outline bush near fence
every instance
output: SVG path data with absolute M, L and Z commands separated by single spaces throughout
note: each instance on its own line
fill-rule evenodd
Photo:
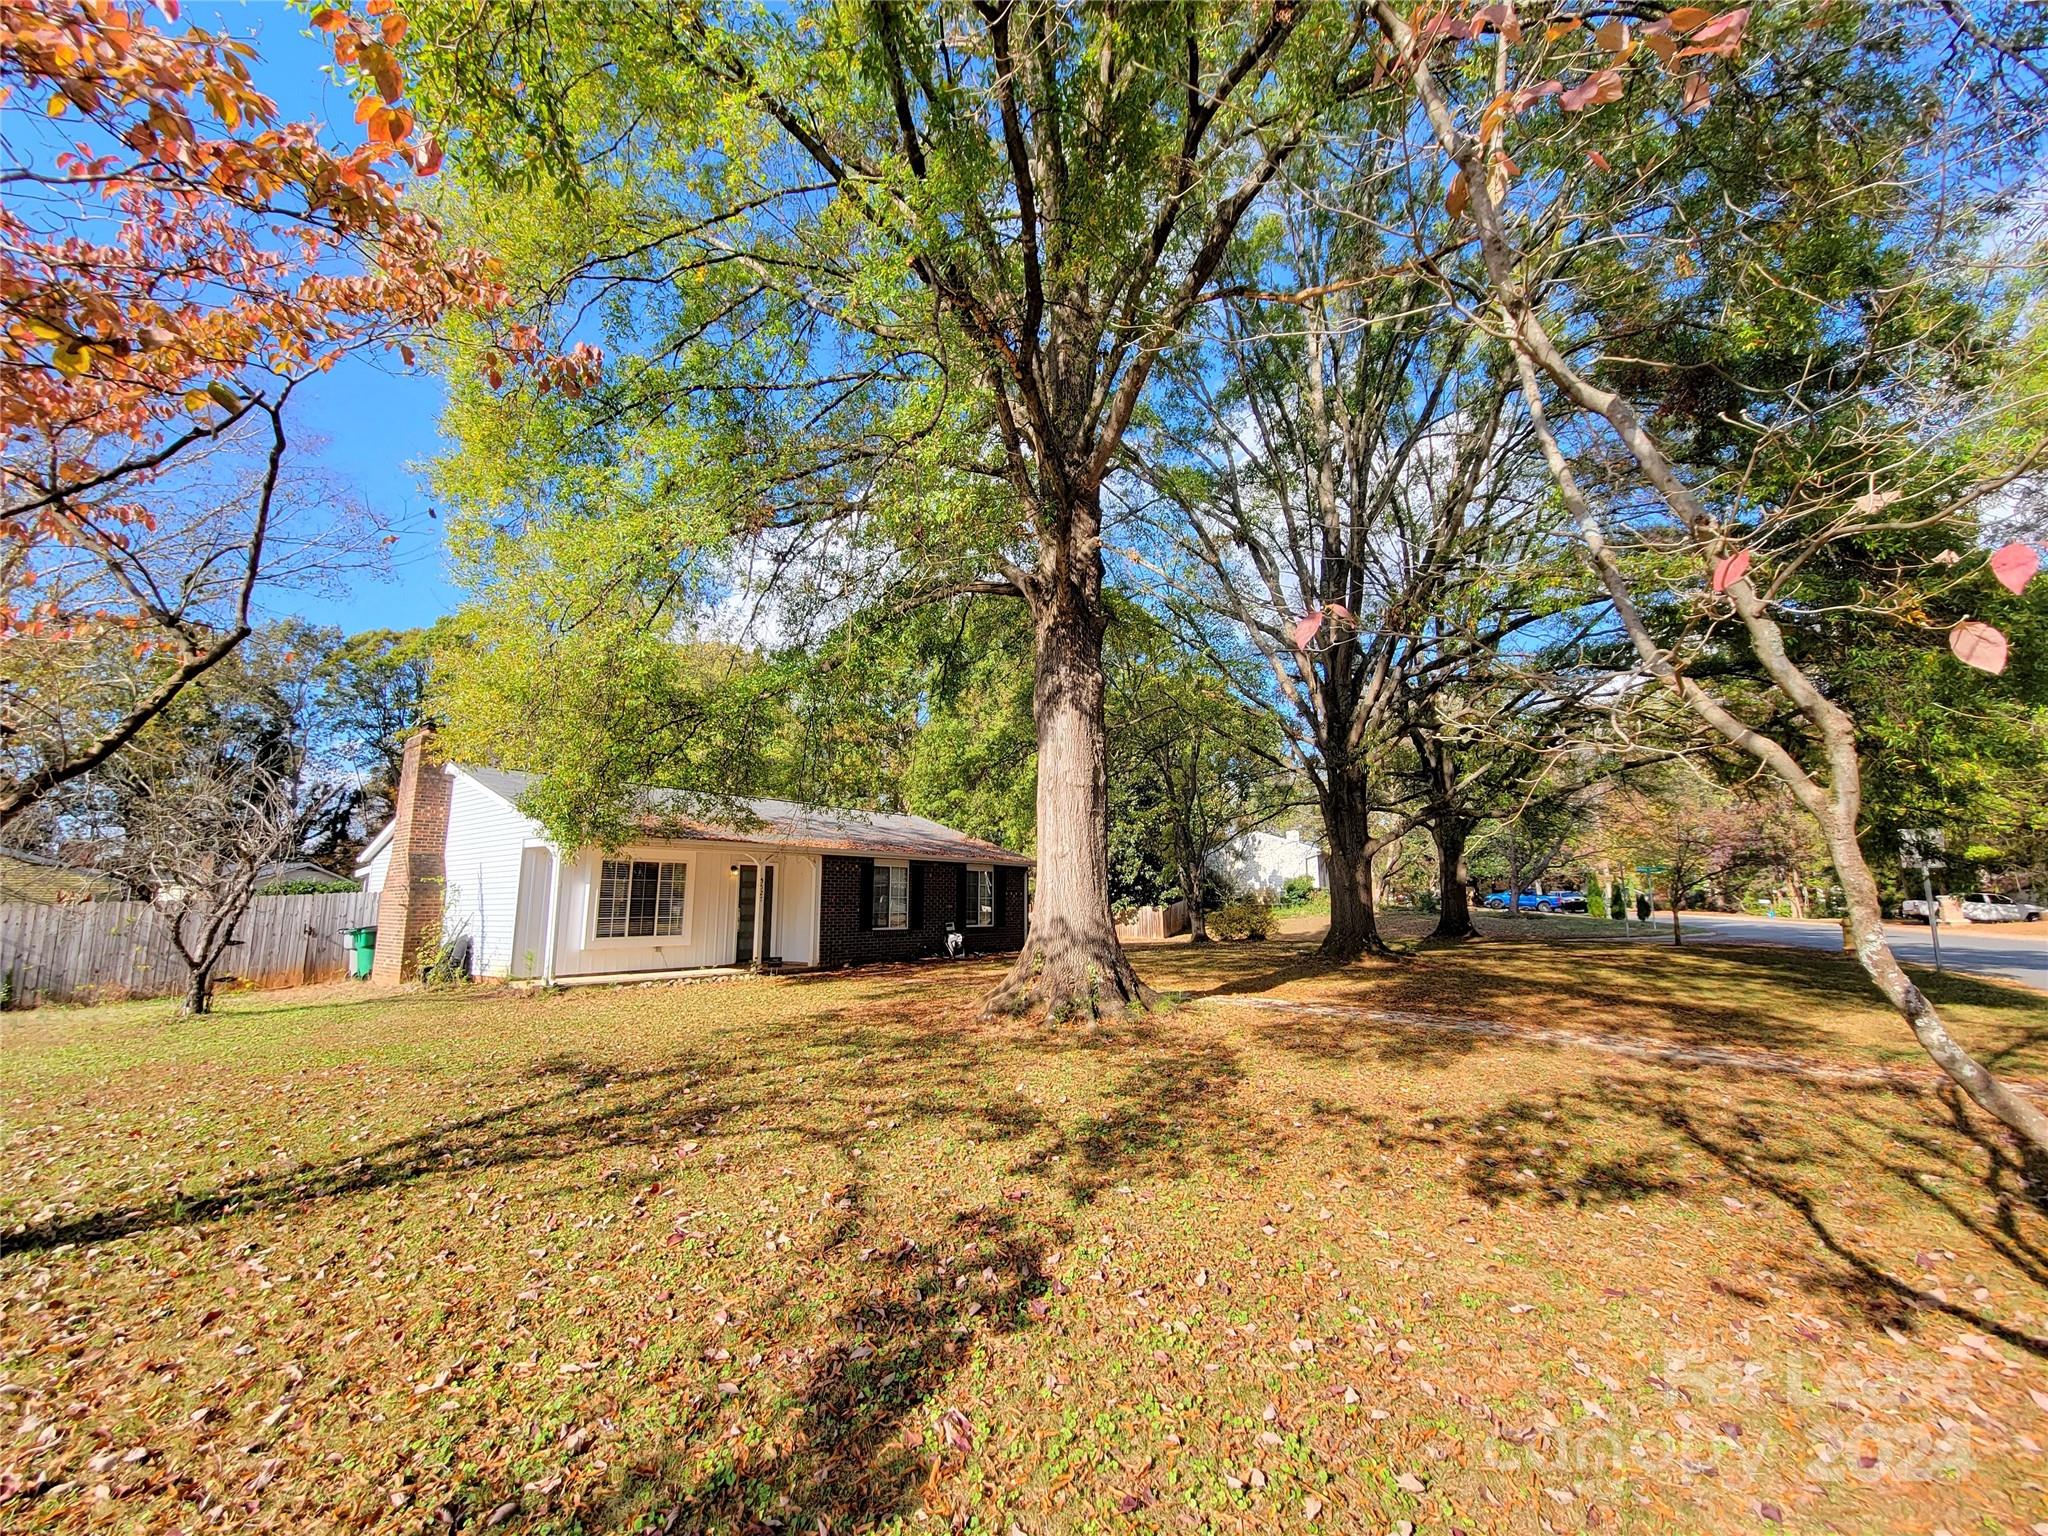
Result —
M 172 941 L 172 921 L 148 902 L 95 901 L 64 905 L 0 904 L 0 1004 L 20 1008 L 44 1003 L 178 995 L 185 989 L 189 974 Z M 347 972 L 346 929 L 375 925 L 379 893 L 354 891 L 255 897 L 218 972 L 222 986 L 285 987 L 338 979 Z

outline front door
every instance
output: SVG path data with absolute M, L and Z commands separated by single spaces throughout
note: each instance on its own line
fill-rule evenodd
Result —
M 754 866 L 746 865 L 739 868 L 738 912 L 736 936 L 735 965 L 750 965 L 754 959 L 757 907 L 764 934 L 762 958 L 764 962 L 780 960 L 775 951 L 774 905 L 775 901 L 775 869 L 772 865 L 759 870 Z

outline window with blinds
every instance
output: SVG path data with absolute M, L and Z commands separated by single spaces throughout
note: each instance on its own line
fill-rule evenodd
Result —
M 642 860 L 606 859 L 601 865 L 595 936 L 601 938 L 674 937 L 683 935 L 687 868 L 684 863 Z
M 909 925 L 910 870 L 904 865 L 878 864 L 873 869 L 873 928 L 877 930 L 906 930 Z
M 987 868 L 968 868 L 966 872 L 966 894 L 965 925 L 969 927 L 988 928 L 995 925 L 995 913 L 993 871 Z

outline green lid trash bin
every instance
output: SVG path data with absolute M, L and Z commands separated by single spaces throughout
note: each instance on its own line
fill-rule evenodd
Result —
M 347 933 L 350 949 L 350 976 L 354 979 L 367 979 L 371 973 L 377 929 L 372 926 L 351 928 Z

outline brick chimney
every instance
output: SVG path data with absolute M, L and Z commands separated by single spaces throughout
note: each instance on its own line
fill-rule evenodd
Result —
M 390 862 L 380 897 L 372 981 L 389 984 L 418 979 L 423 941 L 439 935 L 445 892 L 445 847 L 453 785 L 434 749 L 431 730 L 421 729 L 410 737 L 405 746 L 395 804 Z

